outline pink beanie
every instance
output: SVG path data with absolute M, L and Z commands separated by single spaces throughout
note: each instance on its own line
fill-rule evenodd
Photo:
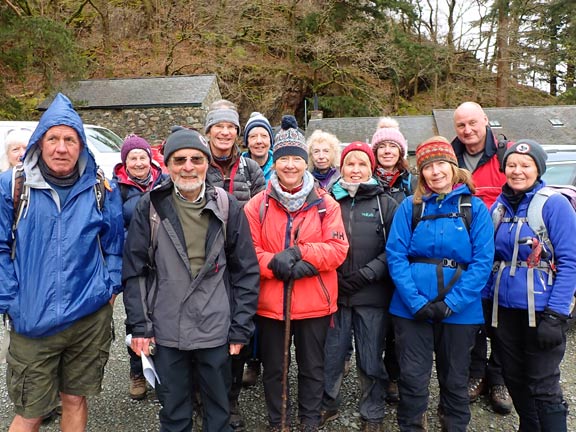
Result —
M 401 156 L 404 157 L 407 155 L 407 142 L 401 132 L 397 128 L 383 127 L 377 129 L 372 138 L 371 145 L 372 143 L 372 149 L 375 153 L 379 144 L 385 142 L 389 142 L 393 143 L 397 145 L 401 151 Z

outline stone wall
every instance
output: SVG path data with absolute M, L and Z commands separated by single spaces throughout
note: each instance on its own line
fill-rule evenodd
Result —
M 156 107 L 154 108 L 120 109 L 102 109 L 78 110 L 84 123 L 102 126 L 112 130 L 122 138 L 132 132 L 145 138 L 153 145 L 160 144 L 168 135 L 172 125 L 182 125 L 203 131 L 206 111 L 203 107 L 172 107 L 168 108 Z

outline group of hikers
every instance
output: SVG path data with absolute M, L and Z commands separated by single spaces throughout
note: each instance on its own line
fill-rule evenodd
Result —
M 191 431 L 196 411 L 206 432 L 247 430 L 238 398 L 244 385 L 254 385 L 261 374 L 267 411 L 268 431 L 328 431 L 343 402 L 340 391 L 353 354 L 359 387 L 358 408 L 363 431 L 387 431 L 384 419 L 389 404 L 397 404 L 397 425 L 401 431 L 428 431 L 429 386 L 434 363 L 440 391 L 437 415 L 443 431 L 466 431 L 471 419 L 469 404 L 487 392 L 494 411 L 505 415 L 516 409 L 520 432 L 567 432 L 567 405 L 560 386 L 560 371 L 576 278 L 576 255 L 570 235 L 576 231 L 576 215 L 568 199 L 544 184 L 547 154 L 537 142 L 524 138 L 500 148 L 480 104 L 465 101 L 454 112 L 455 140 L 434 136 L 417 145 L 415 170 L 408 165 L 408 144 L 396 121 L 382 117 L 370 143 L 355 141 L 341 149 L 337 136 L 317 130 L 306 139 L 293 116 L 285 116 L 276 130 L 262 113 L 254 112 L 242 129 L 236 105 L 224 99 L 210 105 L 203 132 L 175 125 L 162 145 L 167 174 L 154 161 L 150 144 L 137 134 L 126 137 L 112 180 L 104 178 L 87 148 L 81 119 L 66 96 L 58 94 L 10 163 L 11 168 L 0 176 L 0 308 L 6 328 L 7 388 L 15 413 L 9 432 L 38 431 L 43 419 L 59 408 L 63 432 L 87 430 L 88 416 L 87 396 L 99 394 L 112 340 L 112 308 L 117 295 L 123 292 L 130 357 L 130 398 L 145 399 L 147 390 L 140 357 L 152 355 L 158 377 L 155 383 L 161 432 Z M 287 378 L 292 343 L 295 347 L 298 388 L 296 397 L 290 394 Z M 11 137 L 6 137 L 7 156 L 14 152 Z M 240 136 L 247 151 L 239 152 Z

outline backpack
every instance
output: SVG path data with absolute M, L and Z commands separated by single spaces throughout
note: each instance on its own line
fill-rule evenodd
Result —
M 262 223 L 267 212 L 269 205 L 269 195 L 265 190 L 264 195 L 264 199 L 261 201 L 259 211 L 259 219 L 260 223 Z M 323 196 L 319 197 L 321 201 L 319 203 L 316 207 L 320 218 L 320 222 L 322 223 L 326 214 L 326 207 Z
M 23 213 L 28 204 L 30 192 L 30 188 L 25 183 L 25 176 L 23 164 L 21 163 L 13 168 L 12 175 L 13 220 L 12 230 L 12 238 L 11 259 L 15 260 L 16 236 L 16 232 L 18 224 Z M 94 186 L 94 192 L 98 209 L 101 213 L 104 207 L 106 191 L 112 192 L 112 189 L 101 168 L 98 167 L 96 176 L 98 180 Z M 98 235 L 98 240 L 101 251 L 100 238 Z
M 504 134 L 499 134 L 497 138 L 498 138 L 496 148 L 496 153 L 500 168 L 500 172 L 504 172 L 502 165 L 504 159 L 504 155 L 510 142 Z
M 572 207 L 576 212 L 576 187 L 569 185 L 548 185 L 537 191 L 529 204 L 526 217 L 504 218 L 505 208 L 502 203 L 498 203 L 492 212 L 492 219 L 495 235 L 502 222 L 509 222 L 518 223 L 517 234 L 515 238 L 512 260 L 511 262 L 495 261 L 493 270 L 496 274 L 496 278 L 494 294 L 494 304 L 492 318 L 492 326 L 496 328 L 498 324 L 497 313 L 499 284 L 501 275 L 505 267 L 510 267 L 510 276 L 514 277 L 518 265 L 528 267 L 529 274 L 528 279 L 528 301 L 529 327 L 536 327 L 534 299 L 534 268 L 540 269 L 548 273 L 547 284 L 552 285 L 556 271 L 554 249 L 544 222 L 542 213 L 544 205 L 550 196 L 560 193 L 570 202 Z M 536 235 L 544 251 L 540 262 L 535 265 L 522 261 L 518 262 L 517 258 L 519 245 L 519 231 L 522 223 L 527 223 Z
M 391 187 L 389 190 L 390 193 L 402 192 L 405 197 L 409 196 L 413 194 L 413 189 L 412 184 L 414 180 L 412 173 L 408 172 L 408 174 L 406 177 L 403 173 L 401 176 L 401 183 L 399 187 Z
M 463 270 L 467 270 L 467 265 L 459 263 L 452 259 L 444 258 L 410 257 L 410 262 L 421 262 L 436 265 L 436 273 L 438 285 L 438 294 L 433 302 L 443 300 L 460 278 Z M 425 202 L 413 203 L 411 227 L 413 233 L 416 227 L 421 220 L 432 220 L 442 218 L 462 218 L 464 224 L 469 234 L 472 221 L 472 194 L 464 194 L 458 196 L 458 212 L 452 212 L 448 213 L 423 216 L 425 207 Z M 448 284 L 444 283 L 443 266 L 457 269 Z
M 505 210 L 503 203 L 497 204 L 492 213 L 492 219 L 495 233 L 501 222 L 519 221 L 526 222 L 536 234 L 541 243 L 546 247 L 548 252 L 552 255 L 552 262 L 554 251 L 553 246 L 549 238 L 547 228 L 544 222 L 542 213 L 544 205 L 550 196 L 560 193 L 569 201 L 575 212 L 576 210 L 576 187 L 569 185 L 546 185 L 535 194 L 530 203 L 528 209 L 526 218 L 504 218 Z
M 412 211 L 412 217 L 411 228 L 413 233 L 420 220 L 431 220 L 441 218 L 462 218 L 467 231 L 470 232 L 470 228 L 472 221 L 472 205 L 471 203 L 472 197 L 469 193 L 464 195 L 460 195 L 458 199 L 458 212 L 453 212 L 449 213 L 424 216 L 425 203 L 423 202 L 413 204 Z

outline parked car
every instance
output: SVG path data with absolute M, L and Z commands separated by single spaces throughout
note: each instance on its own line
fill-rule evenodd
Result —
M 120 137 L 110 130 L 101 126 L 89 125 L 84 125 L 84 129 L 88 143 L 88 147 L 94 156 L 97 163 L 103 170 L 107 178 L 112 178 L 113 169 L 116 164 L 121 162 L 120 151 L 123 141 Z M 4 142 L 8 132 L 14 129 L 26 129 L 33 132 L 39 122 L 31 121 L 0 121 L 0 152 L 4 153 L 5 149 Z
M 562 185 L 576 185 L 576 145 L 544 145 L 543 147 L 549 157 L 546 163 L 547 167 L 546 173 L 542 177 L 547 184 Z

